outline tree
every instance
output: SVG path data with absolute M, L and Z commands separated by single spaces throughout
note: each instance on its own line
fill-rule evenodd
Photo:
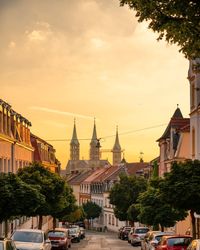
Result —
M 34 185 L 40 192 L 45 198 L 45 204 L 42 205 L 37 208 L 35 212 L 39 217 L 39 223 L 38 228 L 41 229 L 42 227 L 42 216 L 47 215 L 51 215 L 55 218 L 56 214 L 60 212 L 62 212 L 66 205 L 70 208 L 70 199 L 72 199 L 71 194 L 69 191 L 70 189 L 65 187 L 65 181 L 57 174 L 51 172 L 46 168 L 37 163 L 36 163 L 31 164 L 31 165 L 18 170 L 18 176 L 25 182 L 30 185 Z M 67 200 L 68 198 L 68 194 L 69 196 L 69 200 Z
M 158 177 L 159 175 L 159 169 L 158 164 L 156 159 L 153 163 L 153 170 L 152 177 L 153 179 Z
M 68 214 L 62 218 L 64 220 L 62 221 L 67 221 L 71 223 L 74 223 L 79 221 L 83 221 L 86 217 L 86 215 L 84 211 L 82 206 L 77 207 L 73 212 L 72 212 Z
M 154 32 L 158 32 L 159 34 L 158 40 L 165 38 L 167 42 L 172 44 L 176 44 L 180 47 L 180 51 L 184 54 L 186 58 L 193 59 L 200 57 L 200 24 L 199 20 L 200 16 L 200 2 L 196 0 L 157 0 L 119 0 L 122 7 L 126 4 L 132 9 L 136 10 L 136 16 L 139 22 L 148 21 L 149 23 L 149 28 L 153 30 Z
M 165 174 L 164 182 L 161 183 L 160 188 L 163 195 L 166 201 L 172 206 L 177 209 L 183 209 L 186 211 L 190 211 L 190 213 L 192 224 L 192 229 L 194 239 L 196 236 L 195 215 L 194 217 L 195 212 L 199 214 L 200 212 L 200 184 L 199 186 L 200 180 L 200 161 L 196 160 L 195 161 L 190 160 L 180 163 L 174 162 L 171 169 L 171 172 Z
M 129 220 L 131 215 L 131 221 L 136 221 L 137 219 L 137 214 L 133 213 L 129 209 L 129 216 L 128 214 L 128 210 L 130 206 L 136 204 L 137 198 L 140 193 L 145 191 L 147 187 L 147 181 L 142 177 L 130 176 L 122 175 L 121 174 L 119 183 L 114 184 L 110 192 L 109 199 L 110 199 L 110 203 L 114 205 L 114 211 L 115 215 L 119 220 L 124 221 Z
M 26 183 L 22 181 L 19 177 L 12 173 L 0 173 L 0 222 L 6 221 L 5 222 L 6 227 L 5 230 L 5 234 L 7 237 L 7 221 L 14 218 L 22 216 L 30 216 L 36 212 L 37 208 L 45 203 L 45 198 L 34 186 L 26 184 Z
M 67 216 L 69 216 L 74 213 L 77 209 L 77 207 L 75 203 L 76 201 L 72 188 L 69 187 L 65 181 L 63 182 L 65 182 L 62 194 L 61 193 L 60 198 L 58 202 L 52 206 L 50 215 L 51 214 L 52 215 L 54 219 L 53 226 L 55 229 L 56 225 L 56 219 L 59 219 L 60 221 L 64 221 Z
M 91 201 L 87 201 L 85 204 L 84 202 L 82 206 L 86 217 L 88 221 L 91 219 L 93 219 L 99 217 L 101 213 L 102 209 L 100 206 L 95 203 Z
M 166 202 L 158 186 L 153 186 L 149 185 L 148 189 L 144 192 L 139 195 L 137 208 L 139 209 L 139 213 L 138 217 L 140 222 L 144 224 L 151 225 L 155 228 L 159 224 L 161 228 L 161 231 L 164 231 L 164 227 L 170 227 L 175 225 L 176 221 L 182 220 L 187 216 L 187 212 L 183 209 L 176 209 Z M 159 180 L 162 181 L 164 180 Z

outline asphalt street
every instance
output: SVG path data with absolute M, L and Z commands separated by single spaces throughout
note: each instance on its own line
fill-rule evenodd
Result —
M 80 241 L 82 242 L 78 243 L 73 243 L 72 246 L 71 250 L 80 250 L 84 249 L 84 250 L 88 249 L 93 250 L 131 250 L 129 249 L 135 250 L 139 250 L 142 248 L 138 247 L 134 247 L 127 243 L 129 242 L 125 241 L 118 239 L 117 234 L 118 233 L 104 232 L 100 232 L 86 231 L 86 238 Z

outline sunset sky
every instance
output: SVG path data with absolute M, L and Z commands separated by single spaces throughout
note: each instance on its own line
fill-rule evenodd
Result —
M 11 104 L 13 109 L 32 122 L 31 132 L 45 140 L 55 140 L 50 142 L 55 148 L 57 157 L 61 162 L 64 169 L 69 159 L 69 144 L 72 136 L 73 122 L 76 117 L 77 134 L 80 141 L 81 158 L 88 159 L 89 153 L 89 145 L 92 135 L 93 125 L 95 116 L 98 137 L 102 138 L 101 143 L 102 149 L 111 149 L 114 145 L 116 126 L 118 126 L 120 144 L 124 150 L 126 161 L 131 162 L 139 160 L 140 152 L 144 153 L 144 161 L 149 161 L 158 156 L 159 150 L 156 140 L 161 136 L 165 129 L 178 104 L 185 118 L 189 115 L 189 83 L 187 79 L 187 74 L 189 63 L 178 51 L 178 47 L 155 41 L 158 35 L 147 29 L 147 24 L 138 22 L 134 16 L 134 12 L 126 7 L 119 7 L 119 0 L 0 0 L 0 98 Z M 102 158 L 111 160 L 111 153 L 104 153 Z

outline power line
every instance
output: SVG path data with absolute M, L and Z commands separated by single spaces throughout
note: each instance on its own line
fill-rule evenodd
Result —
M 121 133 L 119 133 L 120 136 L 123 135 L 131 134 L 137 132 L 148 130 L 160 127 L 167 125 L 166 122 L 165 124 L 161 124 L 153 126 L 148 127 L 135 130 L 132 130 Z M 48 141 L 71 141 L 71 139 L 48 139 L 50 140 L 45 140 Z M 110 135 L 102 137 L 101 137 L 97 140 L 107 139 L 105 138 L 115 137 L 116 135 L 115 133 L 114 135 Z M 87 141 L 92 139 L 90 138 L 79 138 L 81 139 L 77 139 L 81 141 L 81 140 L 85 140 Z

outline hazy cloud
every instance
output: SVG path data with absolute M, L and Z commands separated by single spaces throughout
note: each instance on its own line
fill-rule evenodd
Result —
M 35 110 L 46 112 L 53 113 L 61 115 L 76 117 L 83 118 L 83 119 L 87 119 L 94 120 L 94 117 L 80 114 L 69 112 L 57 110 L 43 107 L 31 106 L 30 109 Z

